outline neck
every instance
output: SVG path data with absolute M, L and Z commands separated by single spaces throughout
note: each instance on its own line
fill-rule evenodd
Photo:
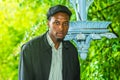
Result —
M 61 39 L 57 39 L 53 38 L 53 35 L 52 37 L 49 33 L 49 35 L 51 39 L 55 45 L 56 46 L 54 46 L 57 50 L 59 46 L 62 41 Z
M 55 47 L 57 50 L 60 44 L 60 42 L 56 42 L 58 43 L 55 43 Z
M 51 38 L 54 44 L 55 44 L 55 48 L 58 49 L 59 46 L 62 41 L 62 39 L 53 39 Z

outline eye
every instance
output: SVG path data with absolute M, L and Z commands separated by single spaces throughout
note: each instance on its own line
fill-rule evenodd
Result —
M 56 21 L 53 23 L 56 25 L 60 25 L 60 22 Z
M 63 23 L 63 26 L 68 26 L 69 24 L 70 23 L 67 22 Z

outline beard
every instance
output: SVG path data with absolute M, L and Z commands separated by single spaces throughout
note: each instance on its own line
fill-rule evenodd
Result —
M 58 42 L 62 42 L 64 38 L 58 38 L 56 39 Z

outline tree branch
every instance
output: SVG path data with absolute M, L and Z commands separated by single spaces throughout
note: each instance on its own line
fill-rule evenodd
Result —
M 95 11 L 94 13 L 100 12 L 98 13 L 102 14 L 102 17 L 105 21 L 106 19 L 106 18 L 102 12 L 102 11 L 112 7 L 120 3 L 120 1 L 116 2 L 100 10 Z M 112 27 L 111 23 L 110 26 L 110 28 L 113 33 L 118 37 L 120 36 L 114 31 L 114 29 Z
M 95 13 L 98 12 L 100 12 L 107 9 L 112 7 L 120 3 L 120 1 L 116 2 L 112 4 L 107 6 L 106 7 L 99 10 L 95 11 Z

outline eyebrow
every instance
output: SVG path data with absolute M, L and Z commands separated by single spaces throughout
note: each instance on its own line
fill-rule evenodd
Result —
M 58 20 L 56 20 L 53 22 L 57 21 L 61 22 Z M 68 21 L 63 21 L 66 22 L 70 22 Z

